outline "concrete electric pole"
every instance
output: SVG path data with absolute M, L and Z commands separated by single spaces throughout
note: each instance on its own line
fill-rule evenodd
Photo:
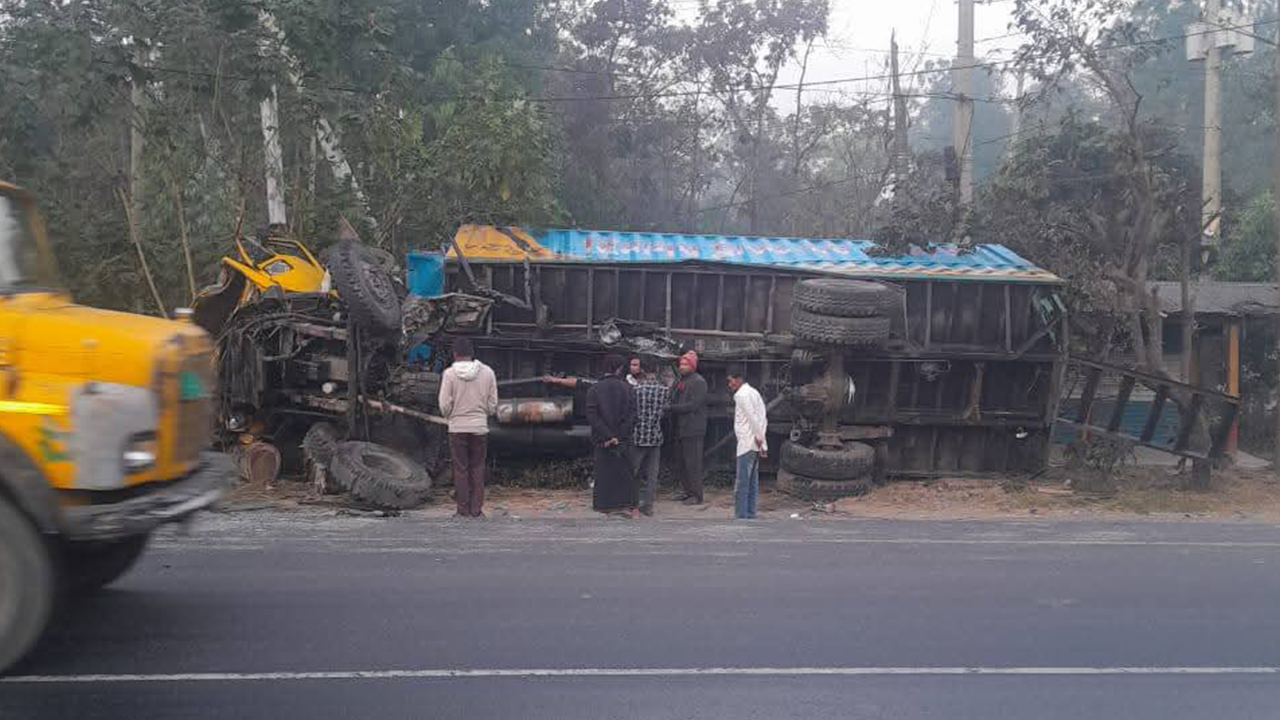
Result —
M 954 118 L 953 143 L 959 166 L 959 191 L 961 203 L 967 205 L 971 203 L 973 192 L 973 178 L 972 127 L 974 107 L 972 98 L 974 62 L 974 0 L 959 0 L 959 14 L 957 54 L 953 69 L 953 89 L 957 102 Z
M 1204 147 L 1202 197 L 1203 243 L 1216 244 L 1219 240 L 1222 209 L 1222 179 L 1221 164 L 1222 142 L 1221 111 L 1221 76 L 1224 52 L 1229 49 L 1237 55 L 1252 53 L 1254 46 L 1253 35 L 1241 31 L 1245 26 L 1243 18 L 1230 8 L 1222 9 L 1221 0 L 1205 0 L 1205 21 L 1191 24 L 1187 29 L 1187 58 L 1192 61 L 1205 61 Z
M 895 32 L 890 38 L 892 87 L 894 99 L 893 104 L 893 119 L 894 123 L 893 142 L 893 169 L 895 176 L 895 183 L 904 182 L 909 172 L 909 161 L 907 103 L 905 97 L 902 93 L 900 83 L 898 49 Z
M 1202 205 L 1204 242 L 1215 245 L 1219 239 L 1220 217 L 1222 205 L 1221 189 L 1222 185 L 1221 166 L 1221 89 L 1222 47 L 1216 42 L 1210 42 L 1205 60 L 1204 117 L 1204 145 L 1202 195 Z M 1210 28 L 1212 36 L 1217 34 L 1221 4 L 1220 0 L 1206 0 L 1206 22 Z
M 1275 142 L 1273 161 L 1273 208 L 1275 228 L 1280 229 L 1280 132 L 1274 132 Z M 1280 29 L 1277 29 L 1277 47 L 1275 53 L 1275 80 L 1276 84 L 1275 93 L 1275 117 L 1280 119 Z M 1275 430 L 1275 460 L 1272 465 L 1276 472 L 1280 475 L 1280 413 L 1277 413 L 1277 422 Z M 1280 293 L 1280 232 L 1276 232 L 1275 241 L 1276 245 L 1275 268 L 1275 277 L 1277 284 L 1278 293 Z M 1280 358 L 1280 315 L 1276 319 L 1276 340 L 1278 353 L 1277 357 Z

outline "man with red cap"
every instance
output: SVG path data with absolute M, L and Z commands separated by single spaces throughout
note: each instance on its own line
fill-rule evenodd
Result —
M 679 377 L 674 387 L 669 409 L 674 419 L 676 442 L 677 474 L 681 483 L 681 491 L 674 499 L 690 505 L 699 505 L 704 502 L 703 479 L 703 457 L 707 418 L 708 387 L 704 378 L 697 372 L 698 357 L 695 351 L 688 351 L 679 358 Z

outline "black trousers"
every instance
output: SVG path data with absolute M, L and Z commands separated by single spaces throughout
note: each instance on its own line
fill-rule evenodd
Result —
M 704 493 L 704 480 L 703 457 L 705 441 L 703 435 L 677 438 L 677 448 L 678 475 L 682 489 L 686 493 L 702 501 Z

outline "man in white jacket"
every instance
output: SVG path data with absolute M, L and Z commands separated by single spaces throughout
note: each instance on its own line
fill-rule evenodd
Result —
M 452 341 L 454 364 L 444 372 L 439 397 L 439 403 L 442 414 L 448 421 L 449 443 L 455 489 L 456 515 L 460 517 L 483 517 L 484 488 L 487 453 L 488 418 L 496 412 L 498 401 L 496 378 L 492 369 L 473 357 L 474 351 L 471 341 L 464 337 Z
M 767 456 L 767 408 L 760 393 L 746 382 L 744 375 L 736 370 L 728 373 L 728 386 L 733 395 L 735 408 L 734 429 L 737 445 L 736 456 L 735 503 L 735 517 L 741 519 L 755 519 L 757 512 L 760 459 Z

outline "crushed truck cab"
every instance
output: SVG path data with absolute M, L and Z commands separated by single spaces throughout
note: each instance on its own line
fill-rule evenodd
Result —
M 215 502 L 236 474 L 227 457 L 207 452 L 212 427 L 214 378 L 211 340 L 193 324 L 77 306 L 59 284 L 43 226 L 31 198 L 14 186 L 0 182 L 0 607 L 15 610 L 0 613 L 0 672 L 18 659 L 37 639 L 58 592 L 92 590 L 121 576 L 141 554 L 150 533 L 161 524 L 182 520 Z

